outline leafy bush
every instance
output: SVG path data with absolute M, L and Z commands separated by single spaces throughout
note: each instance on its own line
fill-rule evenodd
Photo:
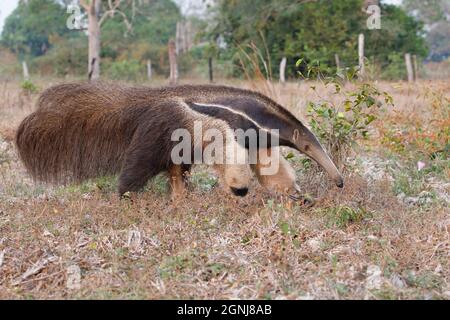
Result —
M 319 70 L 314 67 L 308 69 L 307 75 L 314 74 L 316 78 L 321 79 L 326 88 L 330 86 L 334 86 L 334 94 L 340 96 L 340 102 L 337 103 L 331 100 L 322 99 L 318 102 L 309 102 L 307 106 L 307 115 L 311 128 L 318 138 L 324 142 L 333 159 L 341 168 L 347 157 L 357 144 L 358 139 L 368 139 L 370 131 L 370 124 L 377 119 L 376 115 L 373 111 L 374 108 L 379 108 L 385 105 L 393 105 L 392 97 L 386 92 L 379 91 L 374 85 L 367 83 L 358 84 L 354 90 L 345 90 L 341 80 L 344 79 L 344 75 L 332 78 L 331 77 L 323 78 Z M 350 70 L 345 77 L 353 79 L 355 72 Z M 314 86 L 310 87 L 320 96 L 317 92 L 317 88 Z
M 215 177 L 206 172 L 197 172 L 191 175 L 191 182 L 194 186 L 198 188 L 203 192 L 208 192 L 212 190 L 218 183 L 218 179 Z
M 135 81 L 139 79 L 143 76 L 143 72 L 144 68 L 138 61 L 134 60 L 125 60 L 121 61 L 113 62 L 109 67 L 107 71 L 108 76 L 116 80 L 122 80 Z
M 315 60 L 319 60 L 325 74 L 331 75 L 335 70 L 335 54 L 339 54 L 341 65 L 348 66 L 356 64 L 358 60 L 357 51 L 358 33 L 364 33 L 366 38 L 365 47 L 366 57 L 374 59 L 383 69 L 388 59 L 388 55 L 393 52 L 408 52 L 423 57 L 427 57 L 427 48 L 423 34 L 423 24 L 413 17 L 407 14 L 402 7 L 381 3 L 379 4 L 383 13 L 382 26 L 381 30 L 367 30 L 366 23 L 368 17 L 362 9 L 363 0 L 352 0 L 330 1 L 323 0 L 294 2 L 290 0 L 281 0 L 277 1 L 261 0 L 256 7 L 253 1 L 222 1 L 216 1 L 217 19 L 215 28 L 209 28 L 205 31 L 211 39 L 216 39 L 218 34 L 222 34 L 227 45 L 223 51 L 238 53 L 241 47 L 253 43 L 261 50 L 268 61 L 267 66 L 274 75 L 278 73 L 278 67 L 282 57 L 287 57 L 286 76 L 291 77 L 295 76 L 296 69 L 294 63 L 301 55 L 308 64 Z M 244 70 L 240 70 L 240 60 L 234 59 L 237 76 L 242 76 Z M 249 12 L 253 14 L 244 14 Z
M 50 39 L 51 47 L 45 55 L 36 58 L 32 61 L 32 65 L 36 71 L 37 69 L 41 75 L 52 75 L 61 76 L 74 75 L 87 77 L 88 57 L 88 44 L 84 36 L 63 37 L 51 36 Z
M 381 74 L 381 78 L 385 80 L 393 80 L 406 79 L 407 76 L 406 71 L 406 67 L 403 54 L 398 53 L 391 53 L 388 57 L 388 63 L 386 67 L 382 70 Z
M 38 92 L 39 90 L 37 86 L 30 80 L 25 80 L 21 83 L 21 87 L 24 93 L 28 95 L 30 95 Z

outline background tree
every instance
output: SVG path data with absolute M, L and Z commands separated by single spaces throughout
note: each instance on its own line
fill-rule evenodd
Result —
M 121 16 L 128 29 L 132 28 L 126 16 L 118 7 L 124 2 L 121 0 L 108 0 L 108 9 L 101 13 L 102 5 L 102 0 L 80 0 L 80 4 L 86 11 L 88 18 L 88 35 L 89 43 L 88 47 L 89 52 L 88 57 L 88 69 L 89 79 L 98 79 L 100 75 L 100 61 L 101 39 L 101 24 L 109 17 L 114 17 L 116 14 Z M 134 4 L 134 0 L 130 0 Z
M 139 64 L 145 65 L 148 58 L 154 62 L 153 66 L 155 73 L 166 74 L 168 70 L 167 57 L 167 44 L 170 38 L 175 36 L 176 25 L 182 18 L 181 12 L 174 2 L 168 0 L 148 1 L 142 1 L 142 2 L 136 6 L 133 13 L 133 6 L 129 6 L 123 11 L 130 20 L 130 22 L 133 26 L 132 30 L 128 30 L 121 17 L 117 16 L 107 19 L 104 24 L 102 34 L 102 56 L 108 64 L 112 64 L 113 69 L 110 74 L 114 77 L 122 75 L 122 72 L 114 65 L 119 64 L 124 65 L 125 61 L 135 65 Z
M 169 38 L 174 32 L 176 24 L 175 19 L 179 19 L 181 15 L 178 8 L 172 1 L 166 0 L 153 1 L 149 0 L 143 0 L 139 1 L 131 0 L 111 0 L 107 1 L 95 0 L 80 0 L 80 3 L 88 14 L 89 28 L 88 26 L 89 44 L 89 78 L 96 79 L 100 76 L 101 42 L 101 29 L 104 23 L 103 31 L 104 30 L 103 38 L 107 47 L 104 51 L 110 53 L 114 58 L 121 57 L 122 53 L 129 56 L 133 54 L 132 46 L 134 45 L 142 49 L 143 41 L 149 42 L 152 40 L 160 45 L 166 45 Z M 113 73 L 117 73 L 121 74 L 128 69 L 133 70 L 139 70 L 138 63 L 135 59 L 128 65 L 122 62 L 112 68 Z
M 425 1 L 417 0 L 403 0 L 403 6 L 406 11 L 419 20 L 426 24 L 426 38 L 430 51 L 429 58 L 436 61 L 440 61 L 450 57 L 450 1 L 446 0 L 429 0 Z
M 366 56 L 372 64 L 377 67 L 383 78 L 388 79 L 406 78 L 406 69 L 404 61 L 404 57 L 405 53 L 413 54 L 423 59 L 428 55 L 428 50 L 424 35 L 423 23 L 408 14 L 398 6 L 390 5 L 382 5 L 381 30 L 364 30 L 366 38 Z
M 2 44 L 20 55 L 28 54 L 33 58 L 30 62 L 31 70 L 38 70 L 44 74 L 53 73 L 59 75 L 85 75 L 86 61 L 89 61 L 89 72 L 94 79 L 100 75 L 100 59 L 105 76 L 116 79 L 137 79 L 145 75 L 146 61 L 151 60 L 155 74 L 168 74 L 167 42 L 176 35 L 176 24 L 190 18 L 194 29 L 202 30 L 196 40 L 197 44 L 190 51 L 179 56 L 180 73 L 195 72 L 207 77 L 207 64 L 211 54 L 208 49 L 214 48 L 214 68 L 219 76 L 239 76 L 243 74 L 239 58 L 255 50 L 262 70 L 267 67 L 269 74 L 278 75 L 280 62 L 283 57 L 287 57 L 287 76 L 293 77 L 312 63 L 319 66 L 323 73 L 334 73 L 336 69 L 335 54 L 339 56 L 342 68 L 357 66 L 357 41 L 359 32 L 366 35 L 366 56 L 370 64 L 377 67 L 368 69 L 378 71 L 374 76 L 399 79 L 404 77 L 404 55 L 407 51 L 420 57 L 427 57 L 427 42 L 431 49 L 431 57 L 444 57 L 450 50 L 448 21 L 444 21 L 445 15 L 434 16 L 432 11 L 420 1 L 404 0 L 404 7 L 381 4 L 382 19 L 381 30 L 368 30 L 366 23 L 368 16 L 363 8 L 369 3 L 379 2 L 375 0 L 342 0 L 338 1 L 320 0 L 259 0 L 257 5 L 251 0 L 228 1 L 222 0 L 210 1 L 211 6 L 208 12 L 194 17 L 184 17 L 173 0 L 80 0 L 90 19 L 89 41 L 82 30 L 69 30 L 66 26 L 68 0 L 29 0 L 20 2 L 18 8 L 7 20 L 2 36 Z M 445 1 L 431 0 L 426 3 L 439 4 L 445 14 L 448 8 L 442 6 Z M 298 68 L 295 63 L 301 58 L 305 61 Z
M 382 30 L 367 30 L 366 23 L 368 16 L 363 9 L 365 3 L 361 0 L 326 1 L 327 0 L 288 2 L 284 0 L 261 0 L 256 7 L 253 1 L 249 0 L 233 1 L 219 0 L 215 10 L 217 23 L 210 33 L 210 38 L 215 39 L 222 35 L 227 45 L 227 50 L 233 53 L 235 58 L 241 48 L 253 42 L 263 52 L 267 51 L 273 69 L 271 73 L 276 74 L 279 63 L 283 56 L 288 57 L 288 74 L 294 75 L 297 70 L 295 64 L 299 58 L 303 58 L 306 65 L 314 61 L 322 68 L 322 72 L 332 71 L 335 66 L 335 54 L 339 55 L 343 66 L 352 66 L 357 65 L 357 38 L 359 33 L 364 32 L 366 36 L 366 48 L 367 56 L 384 64 L 389 62 L 389 55 L 396 52 L 404 53 L 408 52 L 422 56 L 426 55 L 427 50 L 421 34 L 422 30 L 422 24 L 406 14 L 400 7 L 382 4 Z
M 1 43 L 15 53 L 21 56 L 25 55 L 38 56 L 45 54 L 51 46 L 49 40 L 52 35 L 62 36 L 67 35 L 69 31 L 66 26 L 67 15 L 64 6 L 53 0 L 20 0 L 16 9 L 6 19 L 1 38 Z

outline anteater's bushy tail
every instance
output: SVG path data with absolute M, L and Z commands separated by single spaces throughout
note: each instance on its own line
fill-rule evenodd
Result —
M 125 152 L 132 138 L 137 126 L 137 120 L 142 112 L 139 108 L 125 111 L 124 105 L 130 104 L 126 94 L 118 88 L 112 88 L 106 85 L 70 84 L 65 84 L 53 87 L 45 91 L 38 101 L 37 110 L 22 121 L 16 133 L 16 143 L 20 157 L 29 172 L 35 179 L 51 183 L 79 182 L 90 178 L 117 173 L 121 168 Z

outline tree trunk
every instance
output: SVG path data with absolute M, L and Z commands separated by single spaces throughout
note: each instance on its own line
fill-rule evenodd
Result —
M 192 45 L 192 26 L 190 21 L 184 21 L 182 22 L 177 22 L 176 29 L 176 36 L 175 40 L 176 44 L 176 54 L 179 55 L 187 52 L 191 49 Z
M 176 27 L 176 36 L 175 40 L 176 46 L 176 53 L 177 55 L 183 52 L 183 41 L 184 43 L 183 36 L 183 29 L 182 31 L 183 26 L 181 22 L 177 22 Z
M 168 47 L 169 55 L 170 71 L 170 75 L 169 80 L 171 85 L 173 85 L 177 83 L 178 79 L 178 68 L 177 63 L 176 46 L 175 42 L 172 38 L 169 42 Z
M 365 0 L 363 3 L 363 8 L 364 12 L 370 5 L 375 5 L 379 6 L 380 5 L 380 1 L 378 0 Z
M 193 43 L 192 34 L 192 26 L 191 21 L 187 21 L 186 23 L 185 30 L 185 48 L 186 52 L 190 51 L 192 47 Z
M 101 1 L 99 0 L 92 0 L 87 11 L 88 15 L 88 23 L 89 45 L 88 66 L 88 70 L 89 80 L 97 80 L 100 76 L 100 53 L 101 45 L 100 34 L 101 36 L 99 21 L 99 16 Z

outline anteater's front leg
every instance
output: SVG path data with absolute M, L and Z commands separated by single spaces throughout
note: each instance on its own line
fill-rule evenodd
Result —
M 308 206 L 314 204 L 314 200 L 301 194 L 300 188 L 296 181 L 295 170 L 284 157 L 280 154 L 278 148 L 274 148 L 266 150 L 268 149 L 259 150 L 258 155 L 258 160 L 256 164 L 251 166 L 256 175 L 260 184 L 270 191 L 286 194 L 293 200 Z M 278 169 L 274 174 L 264 175 L 264 169 L 273 164 L 270 161 L 277 161 L 278 165 Z M 276 160 L 274 157 L 279 157 Z
M 161 139 L 157 136 L 150 136 L 149 131 L 144 128 L 138 128 L 126 152 L 124 162 L 119 177 L 119 182 L 118 191 L 120 196 L 122 196 L 127 192 L 139 191 L 147 184 L 148 180 L 163 171 L 168 169 L 170 151 L 165 144 L 162 143 L 158 144 L 158 148 L 155 148 L 155 144 L 151 141 Z
M 172 192 L 172 199 L 176 200 L 181 198 L 185 193 L 186 189 L 187 177 L 190 169 L 190 165 L 171 165 L 169 168 L 169 180 Z
M 152 157 L 148 154 L 140 153 L 138 151 L 127 155 L 126 159 L 119 176 L 119 182 L 118 191 L 120 196 L 122 196 L 127 192 L 131 192 L 140 191 L 147 183 L 154 176 L 160 172 L 159 168 L 155 168 L 151 160 Z
M 251 166 L 256 175 L 260 184 L 267 189 L 279 192 L 294 192 L 298 188 L 295 179 L 295 170 L 280 153 L 279 148 L 274 148 L 270 149 L 262 149 L 258 151 L 257 163 Z M 269 175 L 265 174 L 264 170 L 271 167 L 275 169 Z
M 285 158 L 279 154 L 279 148 L 274 148 L 270 149 L 262 149 L 258 150 L 257 163 L 251 166 L 260 184 L 268 190 L 283 193 L 292 192 L 296 192 L 299 188 L 296 183 L 295 171 Z M 270 174 L 265 174 L 265 168 L 274 168 Z

